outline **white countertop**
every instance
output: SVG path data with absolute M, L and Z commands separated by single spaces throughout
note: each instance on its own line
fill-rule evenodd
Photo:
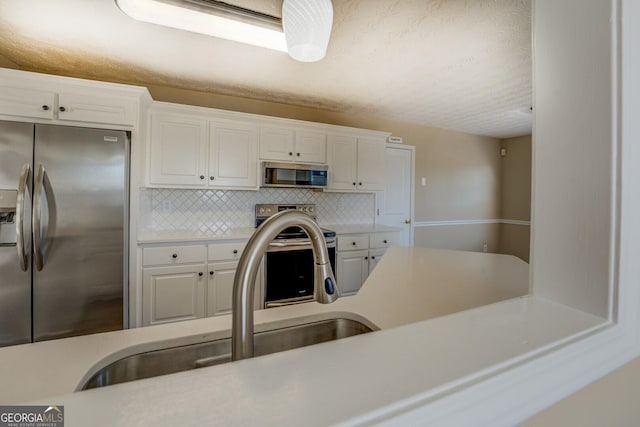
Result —
M 232 228 L 215 232 L 197 232 L 190 230 L 179 230 L 163 231 L 142 233 L 138 237 L 138 244 L 170 243 L 189 242 L 226 241 L 227 240 L 239 240 L 248 239 L 255 232 L 255 228 L 251 227 L 241 227 L 239 228 Z M 351 234 L 401 231 L 400 228 L 376 224 L 318 224 L 322 227 L 334 231 L 338 234 Z
M 531 350 L 544 347 L 555 340 L 600 325 L 604 320 L 537 298 L 520 296 L 528 293 L 528 264 L 512 256 L 428 249 L 391 247 L 357 295 L 343 298 L 330 305 L 310 303 L 255 312 L 256 331 L 270 323 L 291 324 L 299 317 L 322 318 L 341 316 L 367 320 L 382 331 L 242 361 L 76 393 L 70 393 L 92 372 L 120 357 L 167 345 L 161 342 L 169 340 L 175 345 L 221 338 L 229 335 L 230 316 L 225 316 L 5 348 L 0 350 L 0 377 L 5 386 L 0 388 L 0 404 L 35 401 L 65 405 L 66 425 L 183 425 L 185 419 L 205 425 L 326 425 L 351 419 L 486 368 Z M 110 415 L 107 419 L 96 419 L 97 413 Z M 482 307 L 446 316 L 478 305 Z

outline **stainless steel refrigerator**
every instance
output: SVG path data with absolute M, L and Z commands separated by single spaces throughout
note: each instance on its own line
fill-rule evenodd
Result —
M 129 138 L 126 132 L 120 131 L 0 121 L 0 346 L 4 346 L 119 329 L 123 328 L 127 265 L 128 183 Z

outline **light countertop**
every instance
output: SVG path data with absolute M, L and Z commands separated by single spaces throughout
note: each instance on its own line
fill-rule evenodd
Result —
M 342 298 L 330 305 L 310 303 L 259 311 L 255 313 L 256 330 L 296 323 L 298 318 L 314 319 L 345 317 L 363 320 L 381 331 L 318 345 L 226 364 L 87 391 L 71 393 L 93 372 L 114 360 L 143 351 L 168 346 L 210 340 L 229 336 L 230 315 L 11 347 L 0 349 L 0 377 L 5 386 L 0 388 L 0 404 L 31 401 L 65 404 L 66 425 L 182 425 L 186 419 L 206 425 L 327 425 L 361 417 L 427 389 L 442 385 L 482 368 L 494 365 L 529 350 L 540 348 L 559 338 L 596 327 L 604 320 L 547 301 L 525 296 L 528 291 L 528 264 L 513 256 L 429 249 L 391 247 L 357 295 Z M 492 351 L 475 351 L 480 343 Z M 106 419 L 96 418 L 97 413 L 110 414 Z
M 196 232 L 189 230 L 179 230 L 152 232 L 142 233 L 138 238 L 138 243 L 143 245 L 147 244 L 162 243 L 204 242 L 210 241 L 214 242 L 230 240 L 246 240 L 255 232 L 255 228 L 249 227 L 241 227 L 239 228 L 231 228 L 214 232 Z M 320 223 L 321 227 L 334 231 L 338 234 L 351 234 L 401 231 L 400 228 L 376 224 L 324 224 Z

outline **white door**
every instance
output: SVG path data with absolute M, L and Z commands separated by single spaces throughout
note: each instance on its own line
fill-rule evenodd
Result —
M 377 193 L 376 201 L 377 209 L 376 223 L 401 228 L 400 241 L 400 246 L 413 246 L 412 214 L 414 181 L 413 170 L 414 146 L 399 146 L 387 144 L 385 158 L 385 191 Z

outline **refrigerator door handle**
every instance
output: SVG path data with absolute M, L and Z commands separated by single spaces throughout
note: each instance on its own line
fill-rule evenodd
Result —
M 28 163 L 25 163 L 21 170 L 18 187 L 18 191 L 16 205 L 15 221 L 16 227 L 16 245 L 19 262 L 21 270 L 25 272 L 28 270 L 28 260 L 27 249 L 25 248 L 24 225 L 23 217 L 24 215 L 24 208 L 26 193 L 28 189 L 28 185 L 27 185 L 30 175 L 30 167 Z
M 34 259 L 37 270 L 41 271 L 45 263 L 45 258 L 46 248 L 44 244 L 48 241 L 48 237 L 54 233 L 51 225 L 56 223 L 56 210 L 55 201 L 51 194 L 51 186 L 44 166 L 40 164 L 35 180 L 34 188 L 32 221 L 33 237 L 33 245 Z M 44 243 L 42 238 L 41 223 L 42 197 L 44 192 L 47 201 L 48 211 L 48 221 L 46 234 Z

